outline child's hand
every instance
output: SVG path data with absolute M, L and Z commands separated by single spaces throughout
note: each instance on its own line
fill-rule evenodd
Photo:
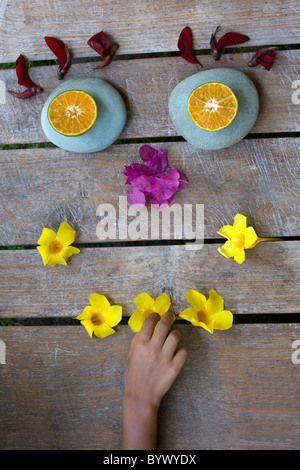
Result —
M 156 312 L 146 318 L 140 331 L 133 338 L 128 354 L 125 372 L 125 386 L 123 408 L 123 441 L 122 448 L 134 450 L 143 449 L 156 449 L 157 415 L 161 399 L 171 386 L 186 361 L 187 351 L 183 348 L 177 349 L 180 336 L 179 330 L 169 331 L 174 319 L 173 314 L 167 313 L 161 318 Z
M 174 316 L 168 312 L 161 319 L 158 313 L 154 313 L 146 318 L 141 329 L 133 339 L 129 350 L 125 372 L 125 396 L 146 404 L 158 407 L 163 396 L 170 388 L 185 362 L 187 357 L 187 351 L 183 348 L 177 349 L 178 343 L 180 339 L 180 332 L 176 330 L 170 332 L 170 328 L 174 320 Z

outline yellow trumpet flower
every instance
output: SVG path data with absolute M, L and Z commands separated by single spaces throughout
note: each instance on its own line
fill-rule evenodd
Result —
M 75 231 L 67 222 L 62 222 L 57 232 L 56 232 L 48 228 L 44 228 L 41 236 L 38 241 L 37 249 L 41 256 L 45 267 L 48 263 L 50 266 L 54 266 L 57 264 L 67 265 L 67 261 L 69 257 L 80 252 L 78 248 L 70 246 L 75 240 Z
M 130 318 L 128 324 L 132 330 L 132 331 L 136 332 L 140 331 L 141 328 L 144 321 L 151 313 L 156 312 L 161 316 L 168 311 L 171 303 L 169 296 L 165 293 L 156 298 L 156 301 L 146 293 L 141 293 L 135 298 L 134 302 L 137 308 Z
M 92 293 L 89 297 L 90 305 L 85 307 L 82 313 L 76 317 L 86 329 L 91 339 L 94 333 L 96 337 L 103 338 L 109 336 L 115 333 L 114 327 L 121 321 L 122 315 L 122 306 L 116 305 L 112 306 L 105 296 L 97 293 Z
M 217 233 L 228 239 L 223 246 L 219 247 L 218 250 L 221 254 L 227 258 L 233 257 L 238 264 L 242 264 L 245 260 L 245 249 L 250 249 L 255 247 L 259 243 L 265 241 L 270 241 L 281 240 L 277 238 L 264 238 L 258 237 L 253 227 L 251 226 L 247 227 L 247 219 L 245 215 L 237 214 L 234 219 L 233 226 L 229 225 L 224 225 Z
M 179 317 L 188 321 L 195 326 L 202 327 L 212 334 L 214 329 L 223 330 L 228 329 L 232 326 L 233 320 L 232 312 L 224 310 L 224 299 L 212 288 L 209 293 L 209 297 L 208 299 L 202 294 L 194 290 L 189 291 L 185 294 L 186 300 L 193 306 L 187 308 L 178 315 Z

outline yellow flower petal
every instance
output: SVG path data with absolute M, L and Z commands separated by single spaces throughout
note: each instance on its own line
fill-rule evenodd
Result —
M 122 306 L 117 305 L 113 305 L 112 307 L 111 305 L 107 311 L 106 318 L 108 319 L 106 320 L 108 325 L 112 327 L 116 326 L 121 320 L 122 318 Z
M 66 261 L 61 254 L 55 255 L 57 254 L 52 254 L 48 262 L 49 265 L 51 266 L 55 266 L 57 264 L 65 265 L 66 267 L 67 263 Z
M 74 242 L 75 238 L 75 230 L 66 222 L 62 222 L 57 232 L 57 237 L 62 244 L 65 245 L 70 245 Z
M 224 225 L 217 233 L 223 236 L 228 239 L 237 238 L 239 237 L 239 233 L 235 227 L 228 225 Z
M 139 294 L 134 300 L 135 306 L 136 304 L 137 309 L 142 310 L 152 310 L 154 305 L 154 299 L 144 292 L 144 293 Z
M 90 337 L 91 339 L 95 328 L 95 325 L 89 320 L 81 320 L 81 324 L 84 326 Z
M 181 318 L 186 320 L 190 322 L 195 326 L 198 326 L 197 310 L 191 307 L 188 307 L 178 315 Z
M 230 240 L 227 240 L 224 245 L 218 248 L 218 251 L 223 255 L 228 258 L 235 256 L 237 249 L 236 244 Z
M 153 310 L 158 313 L 161 315 L 159 316 L 161 316 L 169 310 L 171 302 L 169 296 L 165 293 L 161 294 L 163 295 L 158 296 L 154 302 L 153 306 Z
M 51 229 L 47 228 L 43 228 L 42 234 L 37 243 L 40 245 L 47 245 L 51 242 L 56 238 L 56 233 Z
M 99 313 L 105 312 L 109 309 L 110 305 L 110 304 L 106 297 L 103 295 L 96 293 L 92 293 L 89 297 L 89 301 L 92 307 L 98 311 L 96 312 L 101 312 Z
M 74 254 L 77 254 L 81 251 L 77 248 L 72 246 L 67 246 L 64 250 L 62 254 L 65 260 L 69 260 L 67 259 Z
M 76 317 L 75 318 L 79 320 L 90 320 L 92 315 L 94 311 L 92 307 L 90 306 L 86 306 L 81 314 Z
M 141 331 L 140 330 L 144 321 L 146 317 L 150 315 L 151 311 L 149 314 L 145 314 L 145 312 L 138 309 L 137 309 L 130 317 L 128 324 L 134 333 L 135 332 Z
M 247 224 L 247 217 L 243 216 L 245 215 L 237 214 L 234 219 L 233 227 L 237 229 L 242 233 L 246 230 Z
M 45 267 L 47 265 L 51 257 L 51 253 L 49 253 L 48 246 L 46 245 L 47 246 L 43 245 L 45 246 L 37 246 L 37 250 L 38 250 L 42 258 Z
M 219 330 L 223 330 L 228 329 L 232 326 L 233 322 L 233 316 L 232 312 L 224 310 L 219 312 L 214 315 L 214 328 Z
M 224 301 L 222 297 L 213 289 L 211 289 L 209 293 L 209 297 L 206 304 L 207 310 L 210 314 L 214 314 L 223 310 L 224 306 Z
M 242 248 L 238 250 L 234 256 L 234 260 L 239 264 L 242 264 L 245 260 L 245 250 Z
M 194 308 L 197 311 L 203 309 L 207 299 L 206 298 L 204 295 L 194 290 L 189 290 L 185 295 L 187 302 L 191 304 Z
M 255 246 L 258 240 L 258 237 L 253 227 L 249 226 L 251 227 L 247 227 L 244 233 L 245 237 L 245 242 L 244 246 L 246 250 Z
M 111 335 L 115 333 L 115 330 L 108 325 L 107 324 L 104 324 L 97 326 L 94 328 L 94 335 L 100 338 L 104 338 Z

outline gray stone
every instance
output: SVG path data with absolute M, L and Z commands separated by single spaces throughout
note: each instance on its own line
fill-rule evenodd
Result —
M 183 138 L 196 147 L 203 149 L 214 150 L 225 148 L 234 145 L 247 135 L 255 123 L 259 112 L 259 98 L 256 88 L 251 80 L 242 72 L 237 70 L 226 68 L 220 68 L 203 71 L 187 78 L 177 85 L 172 92 L 169 101 L 169 112 L 173 122 L 177 131 Z M 189 115 L 187 109 L 187 104 L 188 98 L 191 92 L 200 85 L 209 82 L 220 82 L 230 87 L 236 96 L 238 101 L 238 111 L 236 117 L 229 126 L 219 131 L 214 132 L 204 131 L 194 124 Z
M 80 78 L 66 81 L 53 90 L 47 99 L 44 105 L 41 116 L 41 122 L 43 130 L 48 139 L 58 147 L 71 151 L 81 153 L 90 153 L 102 150 L 108 147 L 119 137 L 123 130 L 126 122 L 126 106 L 119 92 L 112 86 L 103 80 L 95 78 Z M 71 137 L 64 136 L 54 130 L 48 121 L 47 114 L 48 107 L 53 98 L 59 94 L 72 89 L 81 90 L 86 92 L 92 96 L 96 102 L 98 115 L 95 123 L 91 129 L 85 133 L 79 136 Z

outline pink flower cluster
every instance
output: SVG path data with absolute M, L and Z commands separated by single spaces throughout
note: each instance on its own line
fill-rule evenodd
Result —
M 188 182 L 185 176 L 179 171 L 174 168 L 169 168 L 167 171 L 168 161 L 167 156 L 161 147 L 159 151 L 148 145 L 143 145 L 140 149 L 139 153 L 141 158 L 146 164 L 134 163 L 125 167 L 124 174 L 127 178 L 126 183 L 131 185 L 130 189 L 126 191 L 128 203 L 140 206 L 145 206 L 147 196 L 151 199 L 153 204 L 164 205 L 169 205 L 176 191 L 185 188 Z

